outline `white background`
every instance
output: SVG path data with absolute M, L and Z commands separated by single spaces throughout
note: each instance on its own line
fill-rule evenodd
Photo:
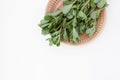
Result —
M 52 46 L 51 48 L 45 40 L 47 38 L 41 34 L 41 29 L 37 26 L 39 22 L 43 17 L 45 12 L 45 8 L 47 4 L 48 0 L 0 0 L 0 80 L 120 80 L 120 0 L 108 0 L 109 6 L 107 9 L 107 15 L 105 27 L 103 31 L 100 36 L 93 41 L 85 45 L 81 46 L 71 46 L 63 44 L 62 43 L 60 47 Z

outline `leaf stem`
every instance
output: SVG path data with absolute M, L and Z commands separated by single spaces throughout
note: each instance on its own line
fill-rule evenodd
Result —
M 91 11 L 86 15 L 88 16 L 94 11 L 96 7 L 92 8 Z
M 73 3 L 74 4 L 75 4 L 77 0 L 74 0 Z
M 90 0 L 87 0 L 84 4 L 80 11 L 84 11 L 82 10 L 89 4 Z

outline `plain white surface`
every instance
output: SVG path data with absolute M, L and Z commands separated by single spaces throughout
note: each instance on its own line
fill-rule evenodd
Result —
M 107 9 L 107 18 L 105 27 L 101 35 L 92 42 L 82 46 L 70 46 L 63 44 L 62 43 L 60 47 L 56 47 L 54 46 L 50 47 L 46 41 L 45 42 L 46 37 L 44 37 L 41 33 L 41 29 L 37 26 L 40 20 L 43 18 L 45 10 L 48 0 L 0 0 L 0 54 L 0 80 L 120 80 L 120 0 L 108 0 L 109 6 Z

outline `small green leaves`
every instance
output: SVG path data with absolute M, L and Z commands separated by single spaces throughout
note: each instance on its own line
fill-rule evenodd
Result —
M 78 43 L 78 42 L 80 39 L 79 35 L 74 27 L 73 26 L 72 35 L 73 41 L 74 43 Z
M 88 28 L 86 31 L 86 33 L 90 36 L 88 37 L 92 37 L 96 31 L 96 27 L 91 27 L 93 28 Z
M 51 20 L 52 19 L 52 15 L 49 13 L 47 13 L 44 17 L 45 20 Z
M 57 16 L 63 12 L 59 9 L 58 8 L 55 12 L 51 13 L 47 13 L 44 18 L 45 20 L 49 20 L 54 17 Z
M 93 11 L 90 16 L 92 19 L 98 19 L 99 18 L 100 10 L 96 10 L 98 11 Z
M 43 25 L 39 26 L 42 28 L 44 28 L 50 24 L 48 23 Z
M 42 30 L 42 34 L 45 35 L 49 34 L 49 29 L 47 28 L 43 28 Z
M 100 0 L 97 5 L 98 8 L 103 8 L 106 2 L 106 0 Z
M 94 0 L 95 3 L 99 3 L 101 0 Z
M 77 15 L 78 18 L 87 19 L 87 18 L 86 14 L 81 11 L 78 13 L 78 17 Z
M 69 13 L 68 13 L 67 17 L 68 19 L 72 19 L 74 17 L 71 12 Z
M 66 28 L 63 33 L 63 39 L 67 41 L 68 41 L 68 34 L 66 30 Z
M 67 0 L 63 2 L 63 6 L 71 4 L 71 1 Z
M 55 11 L 50 13 L 46 13 L 46 16 L 45 14 L 43 21 L 42 19 L 39 25 L 42 30 L 42 34 L 45 35 L 50 35 L 50 38 L 47 39 L 49 42 L 50 47 L 52 45 L 60 46 L 60 41 L 63 40 L 77 44 L 81 39 L 83 38 L 79 35 L 86 34 L 89 36 L 87 37 L 92 37 L 95 33 L 97 31 L 96 22 L 100 15 L 101 10 L 102 10 L 109 5 L 107 4 L 106 0 L 65 0 L 63 3 L 63 7 L 62 9 L 58 9 Z
M 98 8 L 103 8 L 105 6 L 106 2 L 106 0 L 94 0 L 94 1 L 97 5 Z
M 53 45 L 54 44 L 58 46 L 60 45 L 60 31 L 56 31 L 58 32 L 55 32 L 51 34 L 52 38 Z
M 41 20 L 39 26 L 41 26 L 48 23 L 50 21 L 46 20 Z
M 95 7 L 95 4 L 94 0 L 91 0 L 90 3 L 91 7 Z
M 61 33 L 58 31 L 55 32 L 50 35 L 53 37 L 59 35 Z
M 47 40 L 49 41 L 49 45 L 52 46 L 54 44 L 52 38 L 48 38 Z
M 53 13 L 50 15 L 54 16 L 58 16 L 62 11 L 58 9 L 59 10 L 57 10 Z
M 73 20 L 73 22 L 72 24 L 75 28 L 77 25 L 77 19 L 76 16 Z
M 67 19 L 64 19 L 63 22 L 63 27 L 65 28 L 66 27 Z
M 70 5 L 65 5 L 62 10 L 63 14 L 67 14 L 71 9 L 73 5 L 74 4 L 68 4 Z
M 82 23 L 78 26 L 80 26 L 79 30 L 80 28 L 80 33 L 84 33 L 86 29 L 86 28 L 85 24 Z

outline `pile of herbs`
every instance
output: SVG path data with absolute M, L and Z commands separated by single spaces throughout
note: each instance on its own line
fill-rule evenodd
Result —
M 97 30 L 96 23 L 96 22 L 99 17 L 100 13 L 104 8 L 108 6 L 107 2 L 105 1 L 107 0 L 65 0 L 63 3 L 63 8 L 61 9 L 57 9 L 55 12 L 51 13 L 46 13 L 46 16 L 45 14 L 43 21 L 42 19 L 39 25 L 42 29 L 42 33 L 43 35 L 47 35 L 50 34 L 50 38 L 46 39 L 49 40 L 51 46 L 53 44 L 57 46 L 60 46 L 60 41 L 63 40 L 70 42 L 72 42 L 76 44 L 79 43 L 80 39 L 81 39 L 80 34 L 86 34 L 90 37 L 92 37 Z

